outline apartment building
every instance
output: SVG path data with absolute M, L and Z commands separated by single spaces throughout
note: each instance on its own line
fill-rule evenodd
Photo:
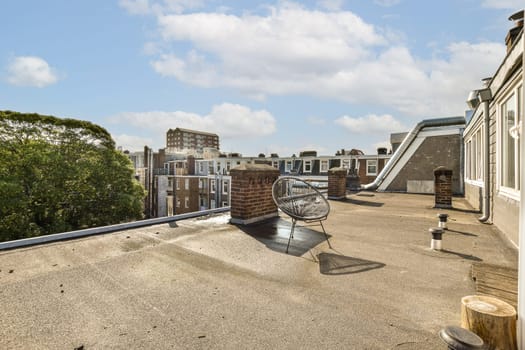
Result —
M 166 146 L 168 149 L 177 151 L 194 150 L 198 154 L 202 155 L 205 148 L 212 148 L 219 149 L 219 136 L 216 134 L 180 128 L 176 128 L 174 129 L 168 129 L 166 136 Z
M 373 180 L 386 164 L 391 155 L 384 150 L 379 149 L 377 154 L 366 155 L 356 150 L 348 151 L 339 151 L 333 156 L 318 156 L 316 151 L 308 151 L 300 152 L 298 156 L 283 157 L 273 154 L 268 157 L 262 154 L 257 157 L 244 157 L 237 153 L 223 154 L 209 159 L 170 153 L 164 149 L 154 152 L 151 148 L 146 148 L 144 154 L 144 168 L 135 169 L 139 178 L 148 191 L 148 195 L 145 201 L 145 208 L 147 217 L 159 217 L 229 206 L 231 181 L 230 170 L 235 167 L 245 164 L 265 164 L 275 167 L 283 175 L 306 177 L 312 180 L 326 181 L 329 168 L 340 167 L 347 169 L 349 187 L 358 188 L 360 183 L 366 183 Z
M 197 176 L 193 175 L 156 175 L 154 180 L 151 199 L 152 217 L 159 217 L 168 216 L 230 206 L 230 199 L 231 177 L 223 175 Z

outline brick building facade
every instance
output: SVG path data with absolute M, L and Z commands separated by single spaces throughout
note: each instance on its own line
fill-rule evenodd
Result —
M 181 128 L 174 129 L 168 129 L 166 136 L 166 148 L 179 151 L 188 150 L 195 150 L 198 154 L 202 154 L 205 148 L 212 148 L 219 149 L 219 136 L 216 134 L 199 131 L 190 130 Z

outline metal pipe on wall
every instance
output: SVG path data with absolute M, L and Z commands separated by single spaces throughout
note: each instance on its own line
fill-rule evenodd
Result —
M 484 154 L 484 189 L 483 212 L 483 216 L 477 219 L 481 222 L 487 222 L 490 217 L 490 153 L 490 146 L 489 142 L 490 136 L 490 129 L 489 131 L 490 123 L 490 110 L 489 106 L 490 100 L 483 100 L 484 113 Z

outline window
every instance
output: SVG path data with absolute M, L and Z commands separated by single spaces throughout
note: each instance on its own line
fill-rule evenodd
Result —
M 483 156 L 484 152 L 483 141 L 483 129 L 484 128 L 480 127 L 473 132 L 471 137 L 467 141 L 465 149 L 465 172 L 467 180 L 478 181 L 482 181 L 483 177 Z
M 210 180 L 210 191 L 211 193 L 215 193 L 216 182 L 215 179 L 211 179 L 213 180 Z
M 272 161 L 272 166 L 277 169 L 279 169 L 279 161 Z
M 222 185 L 223 189 L 222 193 L 224 194 L 228 194 L 228 188 L 229 184 L 228 181 L 223 181 Z
M 472 166 L 471 157 L 471 150 L 472 144 L 471 140 L 470 140 L 466 142 L 465 149 L 465 174 L 467 179 L 472 179 L 472 173 L 471 164 Z
M 176 201 L 176 207 L 179 208 L 180 208 L 181 203 L 179 198 L 177 198 Z
M 227 207 L 228 206 L 228 202 L 227 201 L 223 201 L 222 203 L 222 207 Z
M 231 163 L 232 162 L 228 161 L 226 163 L 226 171 L 229 172 L 231 168 Z
M 312 170 L 312 161 L 310 160 L 305 160 L 303 166 L 303 171 L 306 172 L 311 172 Z
M 366 160 L 366 164 L 367 170 L 366 175 L 377 175 L 377 160 Z
M 189 180 L 187 177 L 184 182 L 185 184 L 185 190 L 189 190 Z
M 180 190 L 180 179 L 176 179 L 176 189 L 179 190 Z
M 513 91 L 511 95 L 499 106 L 500 110 L 500 141 L 499 145 L 500 153 L 500 159 L 501 163 L 499 167 L 500 171 L 500 179 L 499 183 L 501 187 L 513 191 L 518 191 L 520 184 L 520 155 L 519 153 L 520 141 L 518 137 L 518 132 L 521 122 L 521 102 L 522 86 Z
M 199 162 L 199 173 L 202 174 L 204 173 L 204 166 L 203 162 Z
M 342 168 L 347 169 L 351 168 L 350 167 L 350 160 L 348 159 L 344 159 L 342 162 Z
M 292 168 L 292 161 L 290 160 L 286 160 L 285 167 L 285 172 L 287 173 L 291 172 Z
M 473 150 L 474 152 L 473 157 L 475 161 L 475 177 L 478 181 L 483 179 L 483 137 L 482 128 L 480 128 L 476 133 L 474 138 L 475 142 L 475 149 L 473 146 Z
M 473 141 L 473 145 L 472 149 L 473 153 L 472 157 L 474 161 L 474 173 L 475 179 L 481 180 L 483 171 L 482 172 L 483 166 L 482 160 L 483 158 L 483 148 L 482 131 L 481 127 L 476 133 Z
M 328 160 L 321 160 L 320 163 L 320 172 L 328 172 Z
M 215 201 L 216 200 L 212 199 L 210 201 L 210 209 L 212 209 L 216 208 Z
M 189 198 L 187 195 L 185 198 L 185 208 L 189 208 Z

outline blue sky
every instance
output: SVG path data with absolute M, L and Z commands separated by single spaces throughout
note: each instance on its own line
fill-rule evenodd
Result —
M 141 150 L 145 144 L 159 149 L 165 146 L 165 135 L 168 128 L 181 127 L 219 133 L 222 152 L 242 152 L 245 156 L 274 153 L 284 157 L 305 150 L 317 150 L 320 155 L 334 154 L 338 149 L 359 148 L 370 154 L 387 142 L 391 132 L 407 131 L 421 119 L 464 115 L 467 92 L 481 85 L 481 79 L 494 73 L 505 54 L 504 38 L 513 24 L 507 18 L 523 6 L 523 0 L 444 0 L 440 1 L 398 0 L 227 1 L 211 0 L 95 0 L 85 1 L 55 0 L 19 0 L 1 2 L 0 45 L 0 108 L 88 120 L 107 128 L 118 144 L 129 150 Z

